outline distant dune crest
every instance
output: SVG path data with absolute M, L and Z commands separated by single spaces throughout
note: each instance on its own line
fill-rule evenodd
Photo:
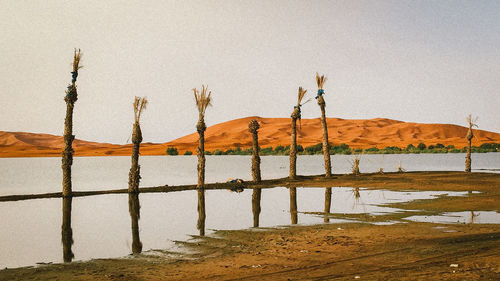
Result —
M 460 148 L 466 145 L 467 128 L 462 126 L 447 124 L 429 124 L 413 123 L 381 118 L 362 120 L 328 118 L 329 143 L 335 145 L 344 143 L 353 148 L 360 148 L 396 146 L 403 148 L 410 144 L 416 145 L 421 142 L 427 145 L 440 143 L 446 146 L 453 145 Z M 290 144 L 290 118 L 263 118 L 254 116 L 228 121 L 208 127 L 205 133 L 205 146 L 207 150 L 212 151 L 216 149 L 223 150 L 236 147 L 249 148 L 252 144 L 252 138 L 248 130 L 248 123 L 253 119 L 257 119 L 261 127 L 259 131 L 259 143 L 261 147 L 275 147 L 279 145 L 286 146 Z M 60 156 L 63 144 L 63 137 L 46 134 L 37 134 L 21 132 L 6 132 L 0 131 L 0 157 L 29 157 Z M 131 144 L 121 145 L 74 140 L 75 156 L 131 155 Z M 167 147 L 176 147 L 181 155 L 187 150 L 196 152 L 198 134 L 194 133 L 169 142 L 159 144 L 145 143 L 141 145 L 141 155 L 164 155 Z M 302 119 L 297 128 L 298 143 L 304 147 L 320 143 L 322 136 L 320 118 L 314 119 Z M 500 143 L 500 134 L 482 130 L 474 130 L 473 144 L 478 146 L 484 143 Z M 146 141 L 149 137 L 144 136 Z

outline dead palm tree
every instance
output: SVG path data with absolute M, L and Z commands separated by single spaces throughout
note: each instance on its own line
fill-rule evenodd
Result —
M 74 104 L 77 100 L 77 91 L 76 82 L 78 75 L 78 70 L 82 67 L 79 66 L 80 60 L 82 55 L 80 49 L 75 49 L 74 54 L 72 77 L 72 82 L 67 86 L 66 95 L 64 99 L 66 103 L 66 112 L 64 132 L 64 148 L 62 154 L 63 187 L 62 195 L 65 197 L 72 196 L 71 168 L 73 160 L 73 155 L 74 151 L 72 147 L 72 143 L 75 137 L 73 134 L 73 112 Z
M 139 230 L 140 208 L 139 194 L 137 193 L 129 193 L 129 211 L 131 218 L 132 240 L 132 252 L 133 254 L 137 254 L 142 252 L 142 242 L 140 241 Z
M 320 76 L 316 72 L 316 80 L 318 88 L 318 92 L 316 98 L 321 110 L 321 121 L 323 132 L 323 138 L 322 147 L 324 156 L 325 166 L 325 177 L 331 177 L 331 163 L 329 151 L 328 135 L 328 131 L 326 119 L 325 108 L 326 104 L 323 97 L 324 91 L 323 87 L 326 80 L 326 78 L 324 75 Z
M 135 97 L 133 105 L 134 111 L 134 122 L 132 136 L 133 149 L 132 154 L 132 159 L 131 168 L 129 174 L 129 192 L 133 192 L 135 193 L 139 192 L 140 172 L 140 165 L 138 164 L 140 149 L 140 145 L 143 139 L 142 136 L 142 132 L 140 126 L 140 118 L 142 113 L 145 109 L 148 102 L 146 98 Z
M 204 190 L 205 174 L 205 166 L 204 135 L 206 128 L 204 120 L 205 112 L 208 106 L 211 106 L 211 93 L 206 86 L 202 85 L 201 91 L 196 90 L 198 89 L 193 89 L 196 105 L 198 109 L 199 113 L 199 117 L 197 125 L 197 131 L 199 135 L 199 144 L 197 152 L 198 160 L 198 182 L 197 186 L 198 190 L 198 210 L 199 216 L 197 226 L 200 232 L 200 235 L 204 235 L 205 223 L 205 194 Z
M 73 234 L 71 224 L 72 199 L 72 197 L 63 197 L 62 216 L 62 225 L 61 230 L 63 249 L 63 262 L 71 262 L 74 257 L 74 253 L 72 251 L 72 246 L 74 242 L 73 238 Z
M 249 131 L 252 135 L 253 144 L 252 155 L 252 175 L 253 181 L 259 182 L 261 181 L 260 164 L 260 158 L 259 154 L 260 148 L 258 142 L 258 130 L 260 126 L 257 120 L 255 119 L 254 119 L 249 122 Z
M 472 139 L 474 136 L 472 129 L 474 127 L 478 127 L 476 123 L 477 121 L 477 117 L 472 119 L 472 115 L 468 114 L 470 115 L 467 117 L 468 127 L 469 127 L 468 132 L 466 136 L 467 142 L 466 154 L 465 167 L 465 172 L 471 172 L 471 143 Z
M 252 177 L 253 181 L 257 182 L 261 182 L 260 163 L 260 158 L 259 154 L 260 148 L 258 142 L 258 130 L 260 126 L 257 120 L 254 119 L 249 122 L 249 131 L 252 135 L 253 144 L 252 155 Z M 252 200 L 253 224 L 254 228 L 259 226 L 259 220 L 261 209 L 260 205 L 261 197 L 261 188 L 253 188 Z
M 291 134 L 290 157 L 290 168 L 289 179 L 296 179 L 296 171 L 297 149 L 297 131 L 296 126 L 297 120 L 301 120 L 301 102 L 303 98 L 307 91 L 300 86 L 298 90 L 298 94 L 297 105 L 293 107 L 295 109 L 291 115 Z

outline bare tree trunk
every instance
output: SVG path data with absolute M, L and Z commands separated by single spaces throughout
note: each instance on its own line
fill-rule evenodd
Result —
M 74 253 L 72 251 L 72 246 L 74 242 L 73 239 L 73 234 L 71 224 L 72 199 L 73 197 L 63 197 L 63 203 L 62 210 L 63 208 L 62 223 L 61 232 L 62 236 L 63 252 L 63 258 L 64 262 L 71 262 L 74 257 Z
M 205 235 L 205 221 L 206 217 L 205 208 L 205 191 L 204 187 L 205 179 L 205 165 L 204 142 L 204 133 L 206 129 L 206 126 L 204 122 L 204 116 L 200 113 L 199 120 L 197 125 L 197 129 L 199 136 L 199 145 L 197 153 L 198 159 L 198 182 L 197 186 L 198 190 L 198 212 L 199 216 L 197 226 L 201 236 Z
M 297 150 L 297 143 L 296 124 L 297 118 L 294 118 L 293 114 L 292 113 L 291 126 L 291 135 L 290 156 L 290 166 L 289 177 L 292 181 L 296 179 L 296 170 Z
M 129 193 L 129 211 L 131 218 L 132 240 L 132 252 L 133 254 L 137 254 L 142 252 L 142 243 L 140 240 L 139 230 L 140 208 L 139 194 L 137 193 Z
M 468 142 L 467 144 L 466 153 L 465 168 L 465 172 L 471 172 L 471 141 L 473 137 L 473 133 L 471 128 L 470 127 L 468 133 L 466 137 Z
M 325 201 L 324 212 L 325 214 L 324 219 L 324 223 L 329 222 L 329 217 L 328 215 L 330 212 L 331 205 L 332 189 L 331 187 L 327 187 L 326 189 L 325 187 Z
M 328 141 L 328 129 L 326 120 L 325 107 L 326 104 L 322 95 L 321 94 L 318 98 L 318 103 L 321 109 L 321 121 L 323 132 L 323 138 L 322 147 L 324 156 L 325 168 L 325 177 L 331 177 L 331 163 L 329 151 L 330 147 Z
M 261 204 L 260 206 L 261 198 L 261 189 L 259 188 L 254 188 L 253 191 L 252 198 L 252 202 L 253 222 L 253 226 L 255 227 L 259 227 L 259 220 L 261 209 Z
M 290 208 L 291 220 L 291 224 L 296 224 L 298 223 L 297 204 L 296 189 L 295 187 L 291 187 L 289 188 L 290 196 Z
M 140 126 L 138 122 L 135 122 L 133 128 L 133 134 L 132 136 L 133 148 L 131 160 L 131 168 L 129 174 L 129 192 L 134 193 L 139 193 L 139 185 L 141 177 L 140 174 L 140 166 L 138 162 L 139 160 L 140 149 L 140 145 L 143 139 L 141 130 Z

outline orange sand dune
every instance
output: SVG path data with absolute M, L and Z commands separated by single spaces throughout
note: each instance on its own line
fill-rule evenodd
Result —
M 359 120 L 332 118 L 328 118 L 329 142 L 334 145 L 345 143 L 351 147 L 358 148 L 396 146 L 404 148 L 409 144 L 417 145 L 420 141 L 428 145 L 440 143 L 444 145 L 453 145 L 458 148 L 464 147 L 466 143 L 465 136 L 467 132 L 467 128 L 461 126 L 446 124 L 431 124 L 411 123 L 388 119 L 379 118 L 366 120 Z M 236 147 L 247 148 L 251 146 L 251 136 L 248 130 L 248 124 L 251 119 L 257 119 L 261 126 L 259 133 L 259 145 L 264 147 L 281 145 L 285 146 L 290 144 L 290 118 L 273 118 L 247 117 L 214 125 L 208 128 L 205 134 L 206 139 L 205 144 L 206 149 L 212 151 L 216 149 L 225 150 Z M 29 157 L 60 156 L 62 149 L 63 140 L 61 136 L 15 132 L 0 132 L 0 157 Z M 122 145 L 75 140 L 74 144 L 75 156 L 131 155 L 131 144 Z M 196 154 L 198 135 L 194 133 L 163 144 L 141 143 L 141 155 L 164 155 L 167 147 L 176 147 L 182 155 L 187 149 Z M 298 125 L 298 143 L 305 147 L 321 142 L 322 132 L 319 118 L 315 119 L 303 119 Z M 483 143 L 500 143 L 500 134 L 481 130 L 475 130 L 475 137 L 472 144 L 478 146 Z

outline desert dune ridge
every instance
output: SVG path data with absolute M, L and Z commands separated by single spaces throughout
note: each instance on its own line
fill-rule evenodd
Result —
M 362 148 L 395 146 L 403 148 L 410 144 L 417 145 L 421 143 L 428 145 L 442 144 L 446 146 L 453 145 L 458 148 L 466 146 L 466 136 L 468 128 L 451 124 L 429 124 L 406 122 L 384 118 L 366 119 L 351 119 L 327 118 L 329 137 L 329 144 L 334 145 L 346 144 L 353 148 Z M 290 118 L 265 118 L 253 116 L 233 120 L 209 126 L 205 133 L 205 149 L 209 151 L 219 150 L 224 151 L 231 148 L 250 148 L 252 144 L 251 134 L 248 130 L 248 123 L 255 118 L 260 124 L 259 135 L 259 146 L 264 147 L 275 147 L 279 145 L 286 146 L 290 144 Z M 55 157 L 61 155 L 63 144 L 62 136 L 21 132 L 10 132 L 0 131 L 0 157 Z M 92 142 L 75 139 L 73 146 L 76 156 L 116 156 L 131 155 L 132 144 L 126 145 Z M 176 147 L 180 155 L 187 151 L 196 152 L 198 137 L 193 124 L 193 133 L 165 143 L 141 143 L 141 155 L 164 155 L 167 147 Z M 299 121 L 297 135 L 299 144 L 305 147 L 317 144 L 321 142 L 322 135 L 320 118 L 313 119 L 303 119 Z M 484 143 L 500 143 L 500 134 L 476 129 L 474 133 L 473 145 L 478 146 Z M 76 136 L 79 128 L 75 128 Z M 143 137 L 147 141 L 147 134 Z

